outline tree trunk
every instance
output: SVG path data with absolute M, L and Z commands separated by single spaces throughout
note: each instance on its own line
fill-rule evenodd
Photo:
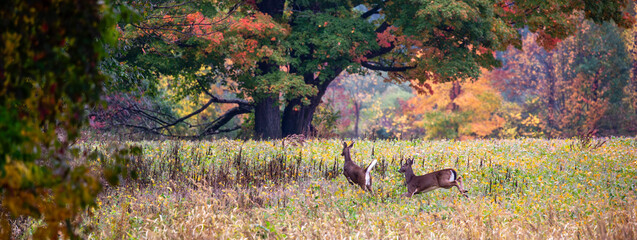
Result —
M 276 139 L 281 138 L 281 115 L 278 104 L 278 94 L 266 93 L 264 97 L 255 98 L 255 124 L 254 128 L 255 134 L 255 138 L 260 139 Z M 272 72 L 278 71 L 278 67 L 274 64 L 261 61 L 257 63 L 261 74 L 266 74 Z
M 447 110 L 452 111 L 450 112 L 455 112 L 459 110 L 459 106 L 456 104 L 454 100 L 462 93 L 461 85 L 460 85 L 459 81 L 453 81 L 452 84 L 452 88 L 451 88 L 449 93 L 450 101 L 449 105 L 447 106 Z
M 359 126 L 360 114 L 360 110 L 361 106 L 360 103 L 359 103 L 355 101 L 354 103 L 355 123 L 355 128 L 354 130 L 355 134 L 355 138 L 358 138 L 359 136 Z
M 281 15 L 283 11 L 285 3 L 285 1 L 283 0 L 261 0 L 257 5 L 258 8 L 261 12 L 266 13 L 273 17 L 277 17 Z
M 300 98 L 293 99 L 288 102 L 284 110 L 282 121 L 282 133 L 284 137 L 294 134 L 303 134 L 308 135 L 310 132 L 311 124 L 314 112 L 321 102 L 321 99 L 324 95 L 329 84 L 339 75 L 342 70 L 338 70 L 334 76 L 319 84 L 315 84 L 318 89 L 318 93 L 314 96 L 310 97 L 310 105 L 303 105 Z M 306 83 L 311 85 L 314 81 L 314 74 L 305 74 L 304 77 Z
M 272 96 L 260 100 L 255 106 L 255 128 L 254 126 L 255 133 L 255 137 L 259 139 L 276 139 L 281 138 L 281 118 L 279 109 L 277 105 L 277 98 Z
M 556 89 L 555 89 L 557 82 L 557 78 L 554 77 L 554 72 L 553 65 L 547 64 L 547 68 L 549 73 L 548 75 L 546 84 L 548 84 L 548 92 L 546 92 L 544 97 L 546 97 L 547 101 L 546 112 L 547 110 L 546 126 L 547 126 L 545 130 L 547 135 L 548 140 L 558 136 L 557 130 L 557 126 L 554 120 L 556 119 L 558 115 L 556 105 Z

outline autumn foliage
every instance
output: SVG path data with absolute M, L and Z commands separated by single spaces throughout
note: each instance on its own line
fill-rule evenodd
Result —
M 631 62 L 626 47 L 634 46 L 620 39 L 620 29 L 610 23 L 600 24 L 581 20 L 574 36 L 556 42 L 550 51 L 545 48 L 546 40 L 541 33 L 531 33 L 522 29 L 522 50 L 511 47 L 507 51 L 498 53 L 504 65 L 491 71 L 484 69 L 477 80 L 468 79 L 451 83 L 436 83 L 428 87 L 416 88 L 413 82 L 407 83 L 414 89 L 412 98 L 400 102 L 399 107 L 384 107 L 375 103 L 383 94 L 372 94 L 368 111 L 375 112 L 365 122 L 362 134 L 368 136 L 380 136 L 378 131 L 385 132 L 384 137 L 397 138 L 410 138 L 422 136 L 432 139 L 456 139 L 537 137 L 560 138 L 581 136 L 592 131 L 598 135 L 631 135 L 635 133 L 634 121 L 635 117 L 634 107 L 634 74 L 629 71 Z M 344 125 L 354 125 L 347 120 L 356 114 L 340 107 Z M 340 84 L 331 89 L 337 90 L 344 85 Z M 349 78 L 352 83 L 360 80 Z M 419 129 L 425 130 L 418 134 Z
M 92 170 L 86 164 L 78 163 L 79 159 L 97 159 L 99 154 L 88 151 L 80 151 L 75 144 L 79 137 L 82 125 L 86 123 L 85 108 L 98 105 L 105 77 L 98 69 L 98 65 L 105 55 L 105 45 L 116 43 L 116 35 L 114 25 L 119 13 L 132 13 L 125 7 L 115 9 L 106 3 L 95 1 L 6 1 L 0 13 L 5 21 L 0 22 L 2 56 L 0 62 L 0 234 L 3 239 L 15 238 L 25 231 L 33 231 L 33 237 L 39 239 L 69 238 L 75 236 L 76 217 L 90 206 L 94 206 L 96 196 L 102 189 L 102 181 L 114 184 L 118 181 L 121 172 L 125 172 L 125 166 L 129 150 L 123 150 L 108 157 L 102 157 L 100 163 L 109 163 Z M 20 229 L 19 222 L 38 222 L 30 229 Z
M 467 81 L 459 83 L 443 83 L 433 85 L 433 95 L 418 95 L 406 101 L 403 106 L 403 114 L 409 116 L 415 116 L 414 127 L 424 127 L 429 138 L 465 139 L 490 137 L 495 135 L 496 131 L 504 126 L 505 120 L 500 116 L 503 106 L 503 100 L 498 91 L 491 86 L 489 79 L 482 77 L 475 82 Z M 454 92 L 454 88 L 461 89 Z

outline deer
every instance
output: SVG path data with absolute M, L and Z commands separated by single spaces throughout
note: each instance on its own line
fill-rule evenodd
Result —
M 448 189 L 455 186 L 465 198 L 466 196 L 467 190 L 465 190 L 461 179 L 456 170 L 452 168 L 448 168 L 436 171 L 419 176 L 416 176 L 412 170 L 413 158 L 411 158 L 404 163 L 399 170 L 400 173 L 404 173 L 407 187 L 407 193 L 403 194 L 404 197 L 411 197 L 415 194 L 424 193 L 440 188 Z
M 344 162 L 343 173 L 349 183 L 353 185 L 357 184 L 365 191 L 372 192 L 372 179 L 370 174 L 372 169 L 376 165 L 377 161 L 375 159 L 364 169 L 360 167 L 353 162 L 351 158 L 350 151 L 354 143 L 353 141 L 348 147 L 347 142 L 343 142 L 343 149 L 341 154 L 345 160 Z

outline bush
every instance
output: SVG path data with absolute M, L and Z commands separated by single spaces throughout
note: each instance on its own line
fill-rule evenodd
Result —
M 8 0 L 0 11 L 4 20 L 0 22 L 2 51 L 0 70 L 0 176 L 0 234 L 3 238 L 18 237 L 10 223 L 22 222 L 28 217 L 37 220 L 38 226 L 34 233 L 35 239 L 69 237 L 74 236 L 73 224 L 74 218 L 87 207 L 95 204 L 95 198 L 102 188 L 97 176 L 91 173 L 88 167 L 81 165 L 74 166 L 76 160 L 82 158 L 97 158 L 96 154 L 81 152 L 73 146 L 78 137 L 81 127 L 86 121 L 84 114 L 86 108 L 99 104 L 102 85 L 105 79 L 97 67 L 105 53 L 103 47 L 105 43 L 115 43 L 117 35 L 114 26 L 119 13 L 131 13 L 124 8 L 115 10 L 97 0 L 87 1 L 32 1 Z M 122 151 L 115 159 L 114 163 L 103 172 L 105 177 L 115 184 L 118 174 L 124 170 L 127 151 Z

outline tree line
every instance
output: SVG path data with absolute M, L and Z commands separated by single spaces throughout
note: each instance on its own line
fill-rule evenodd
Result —
M 538 45 L 547 49 L 553 48 L 563 39 L 577 31 L 578 18 L 590 19 L 597 23 L 612 21 L 622 27 L 630 27 L 634 18 L 621 12 L 628 6 L 624 0 L 601 5 L 574 1 L 554 1 L 549 4 L 515 1 L 433 1 L 418 3 L 407 1 L 264 1 L 157 1 L 129 2 L 142 13 L 142 20 L 118 24 L 121 45 L 112 49 L 111 63 L 102 66 L 112 77 L 109 106 L 117 106 L 94 114 L 95 119 L 113 129 L 126 129 L 126 133 L 196 139 L 217 134 L 252 129 L 251 136 L 258 138 L 279 138 L 294 134 L 308 134 L 315 130 L 312 121 L 330 84 L 343 73 L 360 74 L 370 71 L 384 72 L 387 82 L 410 85 L 417 93 L 432 93 L 432 84 L 479 79 L 483 69 L 491 70 L 502 65 L 496 55 L 510 46 L 522 48 L 522 28 L 536 35 Z M 170 105 L 183 100 L 198 104 L 190 113 L 179 114 Z M 157 89 L 161 78 L 171 78 L 163 86 L 174 89 L 174 94 L 167 96 Z M 198 116 L 216 105 L 226 105 L 223 112 L 216 111 L 203 118 Z

